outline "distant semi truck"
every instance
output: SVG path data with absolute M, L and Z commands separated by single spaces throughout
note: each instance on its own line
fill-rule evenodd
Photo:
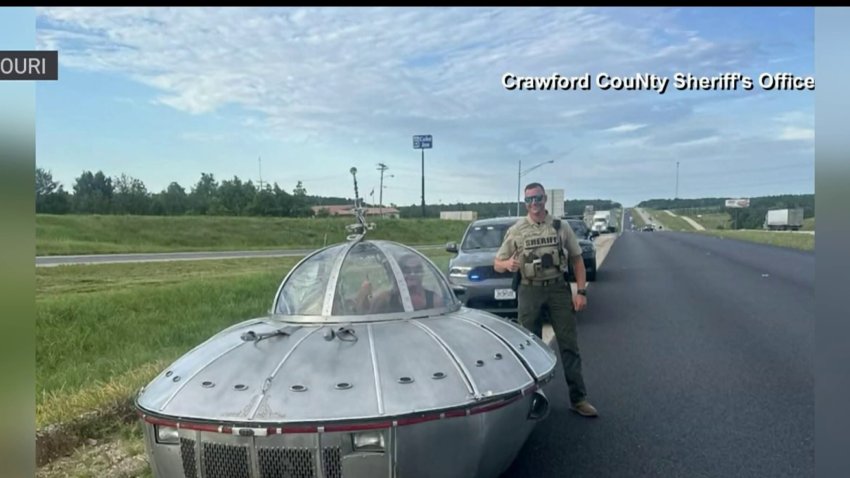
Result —
M 611 224 L 612 219 L 610 211 L 598 211 L 594 213 L 592 226 L 591 228 L 592 230 L 601 234 L 603 233 L 612 232 L 613 224 Z
M 792 230 L 797 231 L 803 226 L 803 216 L 804 212 L 803 208 L 794 208 L 792 209 L 783 209 L 769 210 L 766 215 L 764 228 L 770 230 Z

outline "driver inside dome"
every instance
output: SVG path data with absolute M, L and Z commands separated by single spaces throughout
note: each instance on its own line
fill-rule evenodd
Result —
M 403 255 L 398 262 L 406 283 L 412 305 L 414 310 L 430 309 L 435 307 L 435 292 L 425 287 L 422 281 L 426 274 L 426 266 L 423 260 L 415 254 L 408 253 Z M 391 313 L 404 311 L 400 294 L 397 287 L 373 295 L 371 283 L 368 278 L 363 281 L 355 299 L 356 309 L 363 314 Z

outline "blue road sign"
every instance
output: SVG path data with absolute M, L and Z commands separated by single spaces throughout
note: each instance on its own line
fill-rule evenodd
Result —
M 413 149 L 428 149 L 432 148 L 432 135 L 413 135 Z

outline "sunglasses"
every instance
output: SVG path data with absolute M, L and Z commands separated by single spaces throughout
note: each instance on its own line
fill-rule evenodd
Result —
M 545 195 L 541 194 L 540 195 L 528 196 L 525 197 L 525 202 L 528 204 L 536 203 L 540 203 L 544 202 L 545 198 Z
M 404 274 L 411 275 L 420 275 L 424 273 L 424 270 L 422 266 L 401 266 L 401 269 Z

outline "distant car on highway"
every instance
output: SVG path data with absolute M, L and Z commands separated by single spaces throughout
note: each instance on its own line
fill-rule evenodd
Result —
M 656 229 L 655 228 L 652 224 L 647 224 L 643 226 L 642 231 L 647 232 L 652 232 Z

